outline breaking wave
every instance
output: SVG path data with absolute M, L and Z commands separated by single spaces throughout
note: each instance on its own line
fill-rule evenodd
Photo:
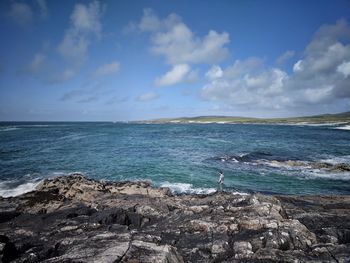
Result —
M 223 163 L 225 166 L 232 167 L 235 169 L 248 170 L 260 170 L 261 174 L 265 174 L 266 171 L 273 171 L 285 175 L 296 176 L 306 178 L 324 178 L 338 180 L 350 180 L 350 155 L 346 156 L 338 156 L 340 157 L 331 156 L 325 159 L 315 160 L 300 160 L 296 158 L 279 156 L 266 152 L 253 152 L 249 153 L 232 155 L 224 155 L 215 157 L 208 159 Z
M 11 197 L 16 196 L 35 190 L 36 186 L 42 181 L 37 181 L 27 182 L 20 184 L 16 186 L 13 186 L 14 182 L 8 181 L 3 181 L 5 182 L 0 182 L 0 196 L 5 197 Z
M 210 194 L 214 193 L 218 191 L 218 189 L 214 188 L 197 188 L 192 186 L 194 185 L 187 183 L 176 183 L 164 182 L 160 184 L 160 187 L 166 187 L 170 189 L 173 193 L 182 194 Z M 232 192 L 234 194 L 247 195 L 247 193 L 235 191 L 229 191 Z
M 213 188 L 194 188 L 192 184 L 186 183 L 176 183 L 164 182 L 160 184 L 160 187 L 165 187 L 169 188 L 172 192 L 177 193 L 197 194 L 209 194 L 213 193 L 217 191 L 217 189 Z
M 3 127 L 0 127 L 0 132 L 6 132 L 10 131 L 19 130 L 20 128 L 14 126 L 10 126 L 6 127 L 7 126 Z
M 350 125 L 346 125 L 344 126 L 336 127 L 333 129 L 344 130 L 350 130 Z

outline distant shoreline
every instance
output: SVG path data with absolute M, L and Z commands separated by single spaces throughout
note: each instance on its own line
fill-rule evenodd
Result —
M 176 122 L 172 121 L 166 122 L 142 121 L 132 122 L 128 122 L 131 124 L 221 124 L 242 125 L 280 125 L 301 126 L 330 126 L 343 125 L 350 124 L 350 119 L 349 121 L 339 122 L 295 122 L 297 123 L 291 122 L 226 122 L 222 121 L 218 122 L 204 122 L 200 121 Z
M 191 117 L 169 118 L 165 118 L 149 120 L 135 121 L 130 123 L 141 123 L 160 124 L 164 123 L 175 124 L 288 124 L 297 125 L 320 124 L 338 125 L 350 123 L 350 112 L 345 112 L 343 113 L 333 114 L 329 114 L 310 116 L 301 117 L 279 118 L 252 118 L 248 117 L 226 116 L 205 116 Z

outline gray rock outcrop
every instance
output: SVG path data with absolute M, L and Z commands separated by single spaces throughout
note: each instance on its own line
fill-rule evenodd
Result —
M 174 195 L 166 188 L 153 188 L 149 182 L 100 182 L 88 179 L 78 174 L 43 181 L 37 190 L 17 197 L 7 198 L 0 198 L 0 257 L 3 262 L 197 262 L 349 262 L 350 254 L 350 196 L 323 197 L 319 196 L 268 196 L 259 194 L 247 195 L 236 195 L 225 192 L 220 192 L 209 195 Z

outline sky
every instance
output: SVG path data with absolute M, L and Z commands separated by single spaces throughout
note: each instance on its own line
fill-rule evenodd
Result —
M 0 2 L 0 121 L 126 121 L 173 117 L 213 115 L 260 117 L 281 117 L 302 116 L 350 111 L 350 0 L 293 1 L 207 0 L 175 1 L 171 0 L 147 1 L 142 0 L 94 1 L 5 0 Z

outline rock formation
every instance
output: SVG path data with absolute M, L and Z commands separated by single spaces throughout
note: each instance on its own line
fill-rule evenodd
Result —
M 319 196 L 268 196 L 259 194 L 247 195 L 237 195 L 226 192 L 220 192 L 209 195 L 174 195 L 166 188 L 153 188 L 149 182 L 100 182 L 87 179 L 78 173 L 45 181 L 38 186 L 37 190 L 17 197 L 7 198 L 0 198 L 0 257 L 3 262 L 156 262 L 350 262 L 350 196 L 323 197 Z

